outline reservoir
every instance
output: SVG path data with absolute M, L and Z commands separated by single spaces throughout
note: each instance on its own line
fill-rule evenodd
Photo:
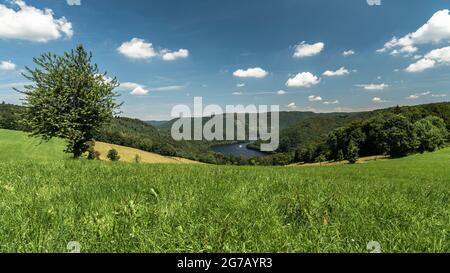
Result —
M 241 156 L 247 158 L 251 158 L 256 157 L 265 156 L 268 154 L 255 150 L 246 148 L 249 143 L 245 143 L 243 144 L 235 144 L 225 145 L 215 146 L 211 147 L 211 150 L 217 153 L 219 153 L 228 156 Z

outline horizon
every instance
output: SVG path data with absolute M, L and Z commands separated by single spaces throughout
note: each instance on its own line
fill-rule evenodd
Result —
M 336 1 L 240 1 L 213 2 L 203 1 L 190 2 L 133 0 L 134 5 L 119 1 L 47 0 L 4 1 L 0 2 L 0 22 L 7 26 L 0 29 L 0 101 L 19 105 L 21 96 L 11 88 L 20 88 L 27 83 L 20 74 L 26 66 L 33 67 L 31 59 L 49 51 L 59 54 L 70 50 L 80 43 L 93 53 L 95 63 L 111 77 L 117 77 L 121 84 L 117 90 L 120 95 L 119 100 L 124 102 L 122 109 L 124 116 L 149 121 L 171 121 L 170 112 L 174 106 L 180 104 L 192 106 L 193 97 L 202 97 L 206 104 L 231 105 L 279 105 L 283 112 L 289 111 L 323 113 L 372 111 L 397 106 L 406 106 L 448 101 L 450 78 L 450 15 L 448 2 L 443 0 L 426 1 L 414 0 L 408 2 L 408 10 L 401 2 L 381 1 L 381 5 L 369 5 L 366 0 Z M 25 25 L 31 19 L 38 23 L 31 27 Z

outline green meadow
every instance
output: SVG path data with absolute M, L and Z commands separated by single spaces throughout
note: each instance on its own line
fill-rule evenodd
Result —
M 204 165 L 136 164 L 132 163 L 74 160 L 62 152 L 64 143 L 58 139 L 44 144 L 20 132 L 0 130 L 0 252 L 67 252 L 67 243 L 78 240 L 82 252 L 368 252 L 367 244 L 372 241 L 380 242 L 382 252 L 450 252 L 450 149 L 400 159 L 379 161 L 353 165 L 297 167 L 245 167 Z

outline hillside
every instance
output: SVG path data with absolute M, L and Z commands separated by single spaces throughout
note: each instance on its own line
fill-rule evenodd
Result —
M 124 162 L 135 163 L 136 154 L 140 159 L 140 163 L 151 164 L 198 164 L 199 162 L 177 157 L 164 156 L 157 154 L 144 151 L 136 149 L 123 146 L 117 145 L 101 142 L 95 142 L 95 150 L 100 152 L 100 160 L 108 160 L 106 156 L 109 150 L 113 149 L 117 150 L 120 156 L 120 161 Z
M 64 141 L 58 139 L 54 139 L 47 143 L 43 143 L 38 139 L 28 137 L 25 133 L 17 131 L 12 131 L 0 129 L 0 146 L 1 148 L 0 159 L 7 159 L 11 155 L 17 156 L 18 158 L 32 160 L 42 160 L 55 159 L 54 155 L 57 155 L 56 159 L 62 159 L 69 158 L 69 155 L 63 154 L 62 151 L 64 148 Z M 165 156 L 140 150 L 122 146 L 100 142 L 95 142 L 95 150 L 100 151 L 100 158 L 103 160 L 107 160 L 106 155 L 110 149 L 116 149 L 119 153 L 121 162 L 135 162 L 135 156 L 140 155 L 141 163 L 152 164 L 196 164 L 198 162 L 176 157 Z
M 172 156 L 181 157 L 192 160 L 216 164 L 245 164 L 276 165 L 289 164 L 295 151 L 301 148 L 308 148 L 324 141 L 329 133 L 335 129 L 347 126 L 355 122 L 366 120 L 378 115 L 389 113 L 400 113 L 412 121 L 431 115 L 441 117 L 445 122 L 450 131 L 450 102 L 390 108 L 368 112 L 346 113 L 280 112 L 280 148 L 273 157 L 247 161 L 237 157 L 224 156 L 213 153 L 210 149 L 211 145 L 224 144 L 229 142 L 217 141 L 213 142 L 201 141 L 174 141 L 170 135 L 170 129 L 175 120 L 164 122 L 146 122 L 135 119 L 120 117 L 114 118 L 110 124 L 104 126 L 96 136 L 96 140 L 137 149 L 166 156 Z M 24 130 L 17 123 L 17 113 L 21 111 L 22 107 L 0 103 L 0 128 Z M 251 148 L 258 149 L 258 143 L 254 143 Z M 207 122 L 209 118 L 203 118 L 203 123 Z M 150 123 L 159 126 L 154 128 Z
M 73 160 L 62 153 L 63 143 L 57 140 L 38 146 L 20 133 L 2 130 L 0 134 L 0 240 L 1 252 L 67 252 L 67 242 L 80 241 L 82 252 L 311 252 L 367 252 L 367 243 L 374 240 L 380 242 L 383 252 L 450 252 L 450 188 L 449 149 L 400 159 L 372 162 L 365 164 L 318 167 L 235 167 L 231 166 L 115 163 L 99 161 Z

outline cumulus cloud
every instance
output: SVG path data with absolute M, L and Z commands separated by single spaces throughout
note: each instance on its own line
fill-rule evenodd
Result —
M 291 87 L 301 88 L 303 87 L 308 88 L 314 85 L 316 85 L 320 83 L 321 79 L 309 72 L 298 73 L 295 77 L 289 79 L 286 83 L 286 86 Z
M 80 6 L 81 4 L 81 0 L 68 0 L 66 1 L 68 5 L 73 6 Z
M 123 82 L 125 83 L 120 83 L 119 87 L 116 89 L 123 91 L 132 90 L 140 86 L 139 84 L 131 82 Z
M 261 68 L 257 67 L 253 68 L 250 68 L 246 70 L 240 69 L 235 71 L 233 74 L 235 77 L 244 78 L 263 78 L 267 76 L 268 74 L 268 72 Z
M 132 95 L 146 95 L 151 92 L 166 91 L 174 91 L 181 90 L 185 87 L 184 86 L 178 85 L 166 86 L 150 88 L 140 84 L 132 82 L 122 82 L 124 83 L 120 83 L 119 87 L 117 89 L 120 91 L 130 91 L 131 96 Z
M 168 50 L 165 50 L 161 51 L 161 56 L 163 60 L 168 61 L 175 61 L 173 60 L 188 58 L 189 56 L 189 51 L 186 49 L 179 49 L 178 51 L 172 52 Z
M 149 92 L 150 91 L 143 86 L 139 84 L 131 82 L 123 82 L 125 83 L 120 83 L 119 87 L 117 89 L 120 91 L 130 91 L 130 94 L 138 96 L 147 95 Z
M 235 86 L 239 88 L 245 87 L 245 84 L 243 83 L 239 83 Z
M 418 50 L 416 46 L 420 44 L 437 43 L 450 40 L 450 12 L 448 9 L 444 9 L 437 12 L 428 20 L 428 22 L 421 27 L 416 31 L 408 34 L 403 37 L 399 38 L 394 37 L 384 45 L 384 47 L 376 51 L 378 52 L 384 52 L 391 51 L 391 54 L 397 54 L 401 53 L 412 54 Z
M 11 71 L 16 69 L 16 64 L 15 64 L 10 61 L 3 61 L 1 62 L 0 63 L 0 70 L 4 70 Z
M 447 95 L 445 94 L 432 94 L 432 97 L 436 98 L 440 98 L 447 97 Z
M 296 102 L 293 102 L 285 106 L 288 108 L 292 110 L 296 109 L 297 107 L 295 103 Z
M 307 44 L 304 40 L 303 42 L 295 46 L 295 51 L 293 57 L 298 58 L 302 58 L 314 56 L 318 54 L 324 49 L 325 45 L 324 43 L 320 42 L 313 44 Z
M 404 70 L 411 73 L 423 72 L 422 71 L 433 68 L 434 67 L 438 64 L 450 64 L 450 46 L 438 49 L 433 50 L 427 54 L 421 59 L 417 61 L 417 62 L 410 65 Z
M 365 89 L 363 90 L 374 91 L 380 91 L 385 89 L 389 87 L 389 85 L 383 83 L 381 84 L 363 84 L 357 85 L 355 86 Z
M 419 98 L 419 96 L 417 95 L 411 95 L 406 98 L 406 99 L 410 100 L 414 100 Z
M 277 95 L 285 95 L 286 93 L 287 92 L 283 90 L 279 90 L 277 93 Z
M 149 59 L 157 56 L 157 54 L 153 47 L 152 43 L 149 43 L 142 39 L 138 38 L 132 38 L 130 41 L 122 43 L 122 44 L 117 50 L 123 55 L 129 58 L 134 59 Z
M 430 96 L 435 97 L 435 96 L 431 91 L 427 91 L 425 92 L 413 94 L 405 98 L 408 100 L 415 100 L 420 98 L 420 97 L 432 95 Z
M 152 43 L 148 42 L 143 39 L 137 38 L 132 38 L 131 40 L 126 42 L 122 43 L 120 47 L 117 48 L 118 52 L 127 57 L 131 59 L 150 59 L 155 57 L 159 57 L 165 61 L 174 61 L 180 59 L 184 59 L 189 57 L 189 50 L 185 49 L 180 49 L 176 51 L 171 51 L 167 49 L 164 49 L 159 52 L 155 50 Z
M 64 16 L 58 19 L 54 17 L 54 12 L 50 9 L 38 9 L 32 6 L 28 6 L 25 1 L 19 0 L 9 2 L 14 6 L 10 8 L 5 5 L 0 4 L 0 39 L 14 39 L 45 43 L 49 41 L 58 39 L 64 36 L 70 39 L 73 35 L 72 24 Z
M 342 67 L 336 71 L 332 71 L 328 70 L 323 73 L 323 76 L 332 77 L 338 76 L 342 76 L 350 74 L 350 72 L 344 67 Z
M 235 96 L 242 96 L 243 94 L 243 92 L 237 91 L 235 92 L 233 92 L 232 95 Z
M 139 86 L 135 88 L 131 91 L 131 93 L 129 94 L 138 96 L 147 95 L 149 92 L 150 91 L 141 86 Z
M 346 57 L 349 56 L 356 54 L 357 53 L 353 50 L 347 50 L 349 51 L 345 51 L 341 54 Z
M 434 60 L 428 59 L 422 59 L 408 66 L 405 70 L 406 71 L 410 73 L 422 72 L 423 71 L 434 67 L 436 63 Z
M 324 105 L 328 105 L 339 104 L 340 103 L 339 100 L 334 100 L 336 101 L 324 101 L 323 103 Z
M 374 97 L 372 100 L 372 102 L 377 103 L 382 103 L 389 102 L 378 97 Z
M 322 97 L 313 95 L 312 95 L 308 97 L 308 100 L 311 102 L 321 101 L 323 100 Z

